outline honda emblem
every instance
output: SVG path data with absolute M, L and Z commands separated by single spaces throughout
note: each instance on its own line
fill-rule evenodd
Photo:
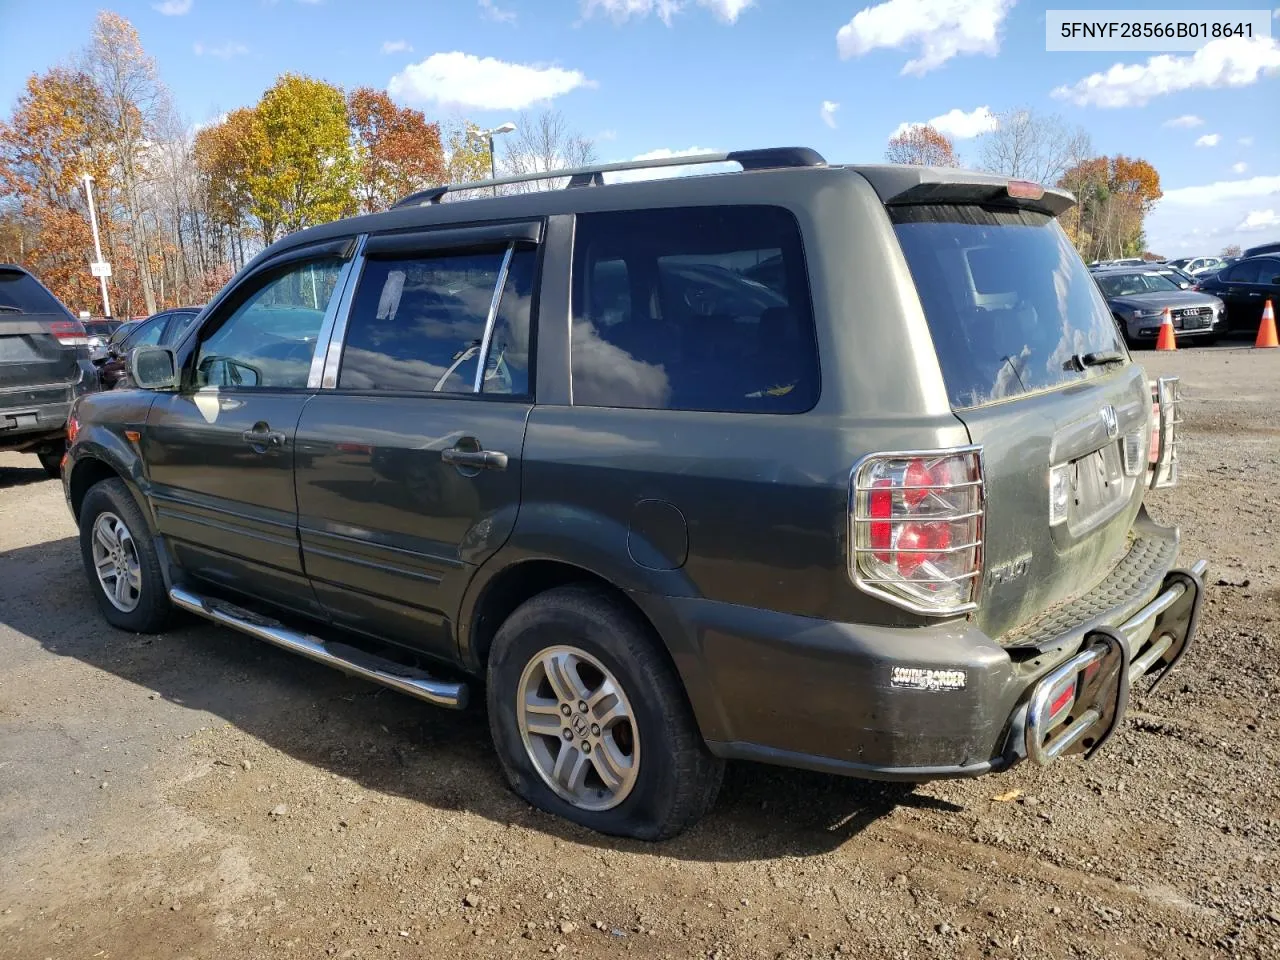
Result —
M 1099 415 L 1101 420 L 1106 430 L 1107 438 L 1113 440 L 1117 438 L 1119 431 L 1118 422 L 1115 410 L 1112 405 L 1108 404 L 1100 408 Z

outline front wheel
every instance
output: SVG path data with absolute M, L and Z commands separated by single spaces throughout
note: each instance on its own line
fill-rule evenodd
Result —
M 488 663 L 488 705 L 491 731 L 499 759 L 513 790 L 534 806 L 606 834 L 650 840 L 669 839 L 697 821 L 713 804 L 723 775 L 723 763 L 707 750 L 675 671 L 646 624 L 620 601 L 590 586 L 575 585 L 549 591 L 520 606 L 497 631 Z
M 155 633 L 163 629 L 171 611 L 157 552 L 144 518 L 135 500 L 121 479 L 99 481 L 85 496 L 80 513 L 80 542 L 83 562 L 103 616 L 112 626 L 138 633 Z

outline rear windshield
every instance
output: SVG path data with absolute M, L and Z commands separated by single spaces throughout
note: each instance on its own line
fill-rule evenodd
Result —
M 12 270 L 0 270 L 0 315 L 20 313 L 27 314 L 46 314 L 53 313 L 61 315 L 66 313 L 58 301 L 33 278 L 26 273 Z
M 1124 350 L 1118 329 L 1090 274 L 1054 217 L 1030 211 L 963 205 L 925 205 L 892 208 L 890 212 L 924 309 L 953 407 L 968 408 L 1054 388 L 1062 384 L 1106 374 L 1106 366 L 1085 367 L 1078 361 L 1087 353 Z

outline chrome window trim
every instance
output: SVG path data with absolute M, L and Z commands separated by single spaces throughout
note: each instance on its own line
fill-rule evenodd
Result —
M 339 295 L 332 299 L 333 316 L 326 315 L 326 323 L 317 342 L 317 351 L 313 360 L 308 386 L 313 389 L 336 389 L 338 372 L 348 321 L 356 287 L 363 271 L 365 247 L 369 234 L 362 234 L 357 238 L 355 249 L 344 267 L 344 274 L 341 279 L 342 288 Z
M 478 394 L 482 392 L 484 373 L 487 366 L 487 355 L 490 348 L 492 335 L 501 301 L 504 291 L 515 247 L 515 241 L 508 243 L 497 275 L 494 292 L 493 292 L 479 349 L 477 369 L 474 380 L 473 393 Z

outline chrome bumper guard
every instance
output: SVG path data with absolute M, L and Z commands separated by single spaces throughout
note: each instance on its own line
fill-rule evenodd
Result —
M 1201 609 L 1207 563 L 1201 559 L 1188 570 L 1170 570 L 1157 596 L 1120 626 L 1095 629 L 1087 634 L 1078 653 L 1035 683 L 1021 718 L 1025 756 L 1044 766 L 1063 754 L 1084 753 L 1087 759 L 1112 735 L 1127 708 L 1130 687 L 1143 677 L 1152 677 L 1152 690 L 1175 667 L 1193 640 Z

